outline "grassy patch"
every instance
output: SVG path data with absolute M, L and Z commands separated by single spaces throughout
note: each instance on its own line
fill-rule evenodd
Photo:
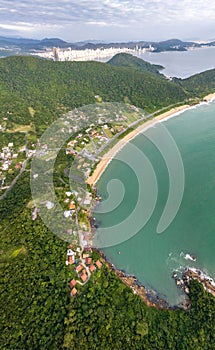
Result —
M 32 125 L 14 125 L 14 128 L 10 130 L 8 129 L 5 131 L 8 133 L 12 133 L 19 132 L 23 133 L 27 132 L 34 131 L 34 129 Z

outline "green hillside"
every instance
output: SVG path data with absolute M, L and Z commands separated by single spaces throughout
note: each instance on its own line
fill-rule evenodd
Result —
M 160 65 L 151 64 L 137 57 L 130 54 L 125 53 L 121 53 L 116 55 L 107 62 L 109 64 L 113 66 L 120 67 L 130 68 L 135 69 L 140 69 L 140 70 L 149 72 L 154 73 L 161 76 L 160 71 L 160 70 L 164 69 L 164 67 Z
M 190 77 L 186 79 L 175 79 L 176 84 L 177 83 L 192 94 L 194 96 L 200 96 L 202 97 L 215 91 L 215 69 L 213 69 L 195 75 Z
M 65 263 L 67 245 L 50 232 L 39 217 L 32 222 L 32 201 L 30 187 L 30 159 L 25 169 L 15 185 L 5 198 L 0 200 L 0 350 L 38 350 L 73 349 L 88 350 L 157 349 L 161 350 L 214 349 L 215 337 L 215 299 L 203 290 L 202 286 L 194 281 L 189 294 L 193 305 L 188 313 L 182 310 L 159 310 L 147 307 L 144 302 L 118 279 L 113 272 L 104 267 L 81 289 L 77 298 L 69 298 L 69 282 L 73 276 L 71 271 Z M 53 62 L 31 57 L 11 57 L 0 60 L 0 124 L 4 131 L 0 130 L 0 141 L 1 147 L 13 141 L 15 149 L 24 144 L 26 133 L 31 143 L 35 141 L 54 120 L 64 113 L 76 107 L 96 102 L 98 94 L 103 101 L 125 101 L 151 112 L 178 102 L 183 102 L 191 97 L 200 97 L 215 90 L 215 70 L 203 73 L 185 80 L 177 80 L 170 82 L 160 75 L 155 67 L 123 55 L 121 60 L 119 56 L 112 60 L 120 62 L 119 66 L 95 62 Z
M 86 104 L 95 103 L 95 95 L 99 95 L 103 101 L 110 101 L 117 102 L 126 101 L 131 103 L 148 111 L 154 111 L 159 108 L 185 100 L 189 95 L 178 84 L 172 83 L 159 76 L 146 71 L 139 71 L 127 69 L 119 67 L 113 67 L 108 64 L 96 62 L 54 62 L 31 57 L 11 57 L 0 60 L 0 118 L 5 116 L 6 111 L 12 112 L 8 122 L 20 124 L 29 124 L 32 119 L 27 108 L 31 107 L 35 110 L 34 121 L 37 130 L 44 131 L 44 126 L 46 126 L 64 111 Z

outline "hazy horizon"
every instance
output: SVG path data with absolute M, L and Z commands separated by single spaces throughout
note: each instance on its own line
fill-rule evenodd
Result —
M 203 39 L 197 38 L 187 38 L 171 37 L 167 37 L 163 39 L 159 40 L 159 39 L 155 40 L 142 38 L 143 39 L 125 40 L 114 40 L 116 39 L 110 40 L 96 39 L 90 38 L 86 38 L 81 40 L 73 41 L 64 38 L 59 36 L 39 36 L 35 37 L 29 36 L 2 34 L 0 32 L 0 37 L 2 37 L 12 39 L 21 39 L 36 40 L 53 39 L 57 39 L 62 40 L 69 43 L 90 42 L 105 43 L 116 43 L 123 42 L 121 43 L 138 42 L 142 42 L 140 41 L 147 42 L 151 42 L 149 41 L 158 42 L 172 40 L 180 40 L 184 42 L 189 41 L 200 43 L 209 42 L 215 41 L 214 37 L 209 39 L 201 38 Z

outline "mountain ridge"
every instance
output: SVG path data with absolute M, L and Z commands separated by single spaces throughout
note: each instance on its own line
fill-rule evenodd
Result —
M 174 38 L 162 41 L 143 41 L 145 40 L 122 42 L 111 42 L 107 43 L 91 40 L 87 41 L 75 42 L 68 42 L 58 38 L 47 38 L 39 39 L 6 37 L 7 36 L 0 36 L 0 47 L 3 49 L 18 49 L 22 52 L 34 50 L 43 50 L 49 48 L 56 47 L 63 48 L 67 48 L 71 47 L 72 49 L 79 50 L 89 49 L 108 48 L 112 47 L 115 48 L 127 48 L 134 49 L 137 47 L 142 49 L 147 48 L 153 47 L 153 52 L 172 51 L 186 51 L 190 47 L 196 47 L 215 46 L 215 41 L 210 42 L 206 43 L 199 43 L 192 41 L 184 41 Z

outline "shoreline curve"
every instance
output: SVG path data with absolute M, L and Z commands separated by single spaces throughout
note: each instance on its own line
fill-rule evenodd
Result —
M 85 182 L 93 188 L 111 161 L 115 156 L 125 145 L 139 134 L 145 131 L 149 128 L 154 126 L 158 122 L 164 121 L 184 112 L 185 111 L 194 107 L 193 105 L 186 104 L 181 106 L 172 108 L 168 111 L 161 114 L 145 122 L 132 131 L 126 135 L 113 146 L 102 158 L 96 167 L 93 173 Z M 215 92 L 207 95 L 199 102 L 194 106 L 200 105 L 205 102 L 207 103 L 212 101 L 215 97 Z

